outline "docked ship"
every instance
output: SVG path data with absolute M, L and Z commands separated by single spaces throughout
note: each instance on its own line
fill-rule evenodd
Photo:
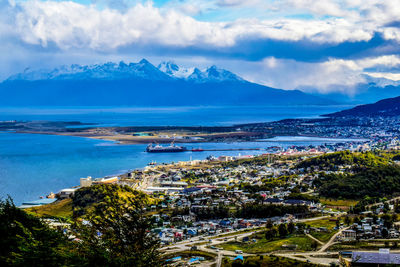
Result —
M 168 146 L 163 146 L 156 144 L 157 145 L 150 144 L 147 146 L 146 151 L 146 152 L 153 153 L 158 153 L 177 152 L 182 152 L 187 151 L 187 148 L 182 146 L 178 146 L 173 143 L 172 143 Z

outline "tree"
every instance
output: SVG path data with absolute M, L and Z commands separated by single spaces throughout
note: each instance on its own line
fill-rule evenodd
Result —
M 266 228 L 268 228 L 269 229 L 273 227 L 273 224 L 271 220 L 269 219 L 268 219 L 266 224 Z
M 4 201 L 0 200 L 0 266 L 58 266 L 66 264 L 68 257 L 68 251 L 66 247 L 66 239 L 63 234 L 50 228 L 35 217 L 16 207 L 10 197 Z
M 265 237 L 267 240 L 271 240 L 272 239 L 276 236 L 277 232 L 275 228 L 272 228 L 270 229 L 265 232 Z
M 387 229 L 383 228 L 385 229 L 382 229 L 381 233 L 383 238 L 387 238 L 389 234 Z M 385 245 L 387 248 L 386 244 Z
M 345 216 L 344 221 L 344 222 L 347 226 L 350 225 L 351 221 L 350 217 L 349 216 Z
M 286 224 L 280 224 L 278 228 L 279 236 L 283 237 L 287 236 L 288 232 L 287 229 Z
M 88 266 L 160 266 L 159 242 L 158 238 L 148 229 L 151 229 L 151 220 L 144 213 L 144 207 L 148 204 L 148 200 L 147 196 L 140 192 L 131 190 L 132 197 L 104 197 L 102 201 L 94 205 L 85 216 L 85 220 L 78 221 L 75 225 L 75 234 L 81 241 L 78 245 L 78 252 L 86 257 Z
M 381 219 L 385 220 L 384 221 L 384 226 L 388 228 L 389 230 L 393 225 L 393 219 L 391 215 L 389 214 L 386 214 L 382 215 Z
M 293 222 L 291 222 L 287 225 L 287 229 L 290 234 L 292 234 L 294 232 L 295 228 L 295 226 Z

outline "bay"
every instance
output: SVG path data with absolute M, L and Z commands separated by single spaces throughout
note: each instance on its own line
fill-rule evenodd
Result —
M 2 132 L 0 136 L 0 198 L 9 195 L 14 199 L 16 204 L 37 199 L 51 192 L 57 192 L 61 189 L 79 184 L 79 178 L 88 176 L 97 177 L 119 174 L 132 169 L 142 168 L 152 161 L 168 163 L 193 159 L 204 159 L 210 155 L 218 156 L 223 155 L 238 155 L 239 151 L 215 151 L 151 154 L 144 152 L 146 145 L 120 145 L 112 142 L 78 137 L 31 134 L 21 134 Z M 229 125 L 243 123 L 268 121 L 293 117 L 316 117 L 320 114 L 328 113 L 342 109 L 341 105 L 327 107 L 204 107 L 152 108 L 134 108 L 130 107 L 98 108 L 89 107 L 73 108 L 66 107 L 46 108 L 0 108 L 0 120 L 39 120 L 62 121 L 80 121 L 108 126 L 171 125 Z M 184 144 L 189 148 L 200 146 L 204 149 L 259 148 L 263 149 L 269 146 L 276 146 L 287 147 L 294 144 L 298 145 L 319 144 L 338 141 L 332 140 L 320 140 L 313 138 L 304 140 L 293 139 L 285 140 L 273 140 L 262 142 L 220 143 Z M 260 154 L 266 151 L 243 150 L 240 154 Z

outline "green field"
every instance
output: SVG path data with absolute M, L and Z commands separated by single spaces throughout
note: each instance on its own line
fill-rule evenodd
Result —
M 332 230 L 336 225 L 336 222 L 334 221 L 332 220 L 336 217 L 333 217 L 329 218 L 316 220 L 305 222 L 305 224 L 310 226 L 311 227 L 319 228 L 320 227 L 324 227 L 330 229 L 328 230 Z M 329 219 L 333 219 L 331 220 Z
M 328 232 L 311 232 L 310 234 L 317 239 L 325 243 L 329 241 L 334 234 L 338 232 L 336 231 L 330 231 Z
M 327 242 L 337 231 L 332 229 L 336 226 L 336 221 L 332 221 L 328 220 L 331 218 L 325 218 L 327 219 L 322 219 L 313 221 L 305 222 L 306 225 L 316 228 L 323 227 L 328 229 L 328 232 L 323 232 L 325 231 L 319 232 L 315 231 L 311 231 L 310 234 L 314 237 L 323 242 Z
M 324 205 L 332 206 L 345 207 L 355 206 L 358 202 L 358 200 L 344 199 L 336 199 L 320 198 L 320 203 Z
M 265 237 L 260 239 L 255 242 L 250 241 L 245 243 L 243 242 L 230 242 L 218 245 L 220 247 L 224 249 L 233 251 L 237 250 L 241 250 L 245 253 L 267 253 L 275 251 L 289 250 L 286 248 L 281 247 L 284 245 L 297 245 L 296 251 L 308 251 L 312 250 L 311 246 L 312 240 L 306 236 L 302 235 L 296 236 L 293 235 L 283 239 L 266 240 Z

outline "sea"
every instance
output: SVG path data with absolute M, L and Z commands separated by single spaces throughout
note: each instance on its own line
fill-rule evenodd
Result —
M 279 146 L 283 148 L 293 145 L 317 145 L 327 143 L 343 142 L 347 140 L 340 140 L 321 138 L 279 137 L 259 142 L 245 142 L 185 144 L 186 148 L 221 149 L 244 149 L 240 151 L 214 151 L 150 154 L 145 152 L 146 145 L 122 145 L 114 142 L 78 137 L 35 134 L 24 134 L 9 132 L 0 132 L 0 197 L 4 198 L 9 195 L 18 206 L 26 201 L 36 200 L 52 192 L 57 192 L 61 189 L 79 185 L 79 178 L 90 176 L 94 178 L 120 174 L 132 170 L 145 167 L 149 162 L 166 163 L 198 159 L 204 159 L 209 156 L 258 154 L 265 153 L 265 148 L 272 146 Z M 222 126 L 246 123 L 273 121 L 288 118 L 316 118 L 320 115 L 337 111 L 347 108 L 347 106 L 306 106 L 276 107 L 163 107 L 157 108 L 135 107 L 62 107 L 40 108 L 36 107 L 16 108 L 0 108 L 0 120 L 15 120 L 80 121 L 86 123 L 95 123 L 100 126 L 153 126 L 160 125 L 199 126 Z

